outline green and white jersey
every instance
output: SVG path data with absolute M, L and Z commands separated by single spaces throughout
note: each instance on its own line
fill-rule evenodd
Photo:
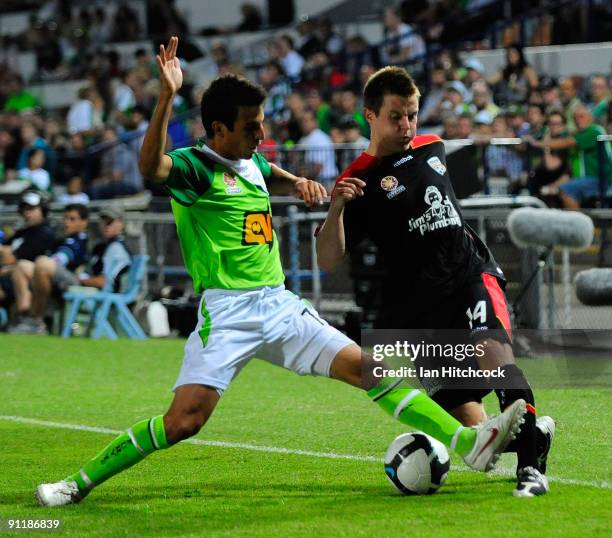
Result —
M 228 161 L 203 144 L 192 147 L 178 149 L 167 154 L 172 158 L 173 165 L 165 186 L 170 195 L 185 265 L 193 280 L 196 292 L 200 293 L 206 289 L 251 289 L 266 286 L 277 286 L 285 282 L 280 260 L 278 242 L 272 226 L 272 217 L 269 196 L 265 183 L 271 172 L 271 167 L 264 157 L 256 152 L 250 160 Z

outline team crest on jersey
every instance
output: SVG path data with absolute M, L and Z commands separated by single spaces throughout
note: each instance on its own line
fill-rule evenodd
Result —
M 439 174 L 444 175 L 446 171 L 446 167 L 440 160 L 437 156 L 435 156 L 428 159 L 427 162 L 431 168 Z
M 393 176 L 387 176 L 381 179 L 380 185 L 383 190 L 387 191 L 386 197 L 391 199 L 406 190 L 404 186 L 398 184 L 398 180 Z
M 410 232 L 417 231 L 423 236 L 428 232 L 452 226 L 461 226 L 461 219 L 448 196 L 443 197 L 441 193 L 437 187 L 431 185 L 426 188 L 424 199 L 426 204 L 430 206 L 420 217 L 408 219 L 408 227 Z
M 398 185 L 398 179 L 393 176 L 387 176 L 383 178 L 382 177 L 380 184 L 381 188 L 386 191 L 389 192 L 396 188 Z
M 223 180 L 226 186 L 225 190 L 227 194 L 237 194 L 242 193 L 242 189 L 237 183 L 236 178 L 227 172 L 224 172 L 223 176 Z

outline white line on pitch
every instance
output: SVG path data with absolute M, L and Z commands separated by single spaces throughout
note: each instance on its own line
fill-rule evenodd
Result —
M 331 452 L 324 452 L 259 445 L 231 442 L 194 439 L 187 439 L 181 443 L 198 445 L 240 449 L 261 452 L 314 457 L 319 458 L 374 462 L 382 463 L 382 459 L 376 456 L 343 454 Z M 116 435 L 123 433 L 123 431 L 107 428 L 42 420 L 24 417 L 0 415 L 0 419 L 20 423 L 79 431 Z M 612 483 L 605 481 L 586 481 L 548 476 L 548 481 L 563 484 L 592 487 L 603 489 L 612 489 Z M 516 476 L 513 470 L 507 469 L 498 469 L 491 474 L 512 477 Z M 453 465 L 451 470 L 462 471 L 468 471 L 468 467 Z

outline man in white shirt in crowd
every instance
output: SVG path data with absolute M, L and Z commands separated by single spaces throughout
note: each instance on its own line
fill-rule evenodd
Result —
M 335 160 L 334 147 L 332 139 L 318 127 L 317 121 L 314 113 L 310 110 L 305 110 L 300 119 L 300 125 L 304 134 L 298 143 L 304 150 L 304 161 L 308 169 L 308 177 L 313 177 L 317 179 L 327 187 L 334 184 L 338 171 Z

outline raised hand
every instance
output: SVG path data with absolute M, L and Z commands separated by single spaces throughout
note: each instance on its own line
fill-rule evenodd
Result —
M 363 180 L 351 177 L 347 177 L 336 183 L 336 184 L 332 194 L 332 203 L 341 204 L 342 207 L 346 202 L 351 201 L 364 194 L 363 190 L 367 184 Z
M 183 75 L 180 66 L 179 60 L 176 56 L 178 44 L 178 36 L 171 37 L 167 46 L 160 45 L 160 51 L 156 58 L 159 68 L 160 73 L 161 91 L 172 95 L 176 94 L 182 85 L 183 81 Z

